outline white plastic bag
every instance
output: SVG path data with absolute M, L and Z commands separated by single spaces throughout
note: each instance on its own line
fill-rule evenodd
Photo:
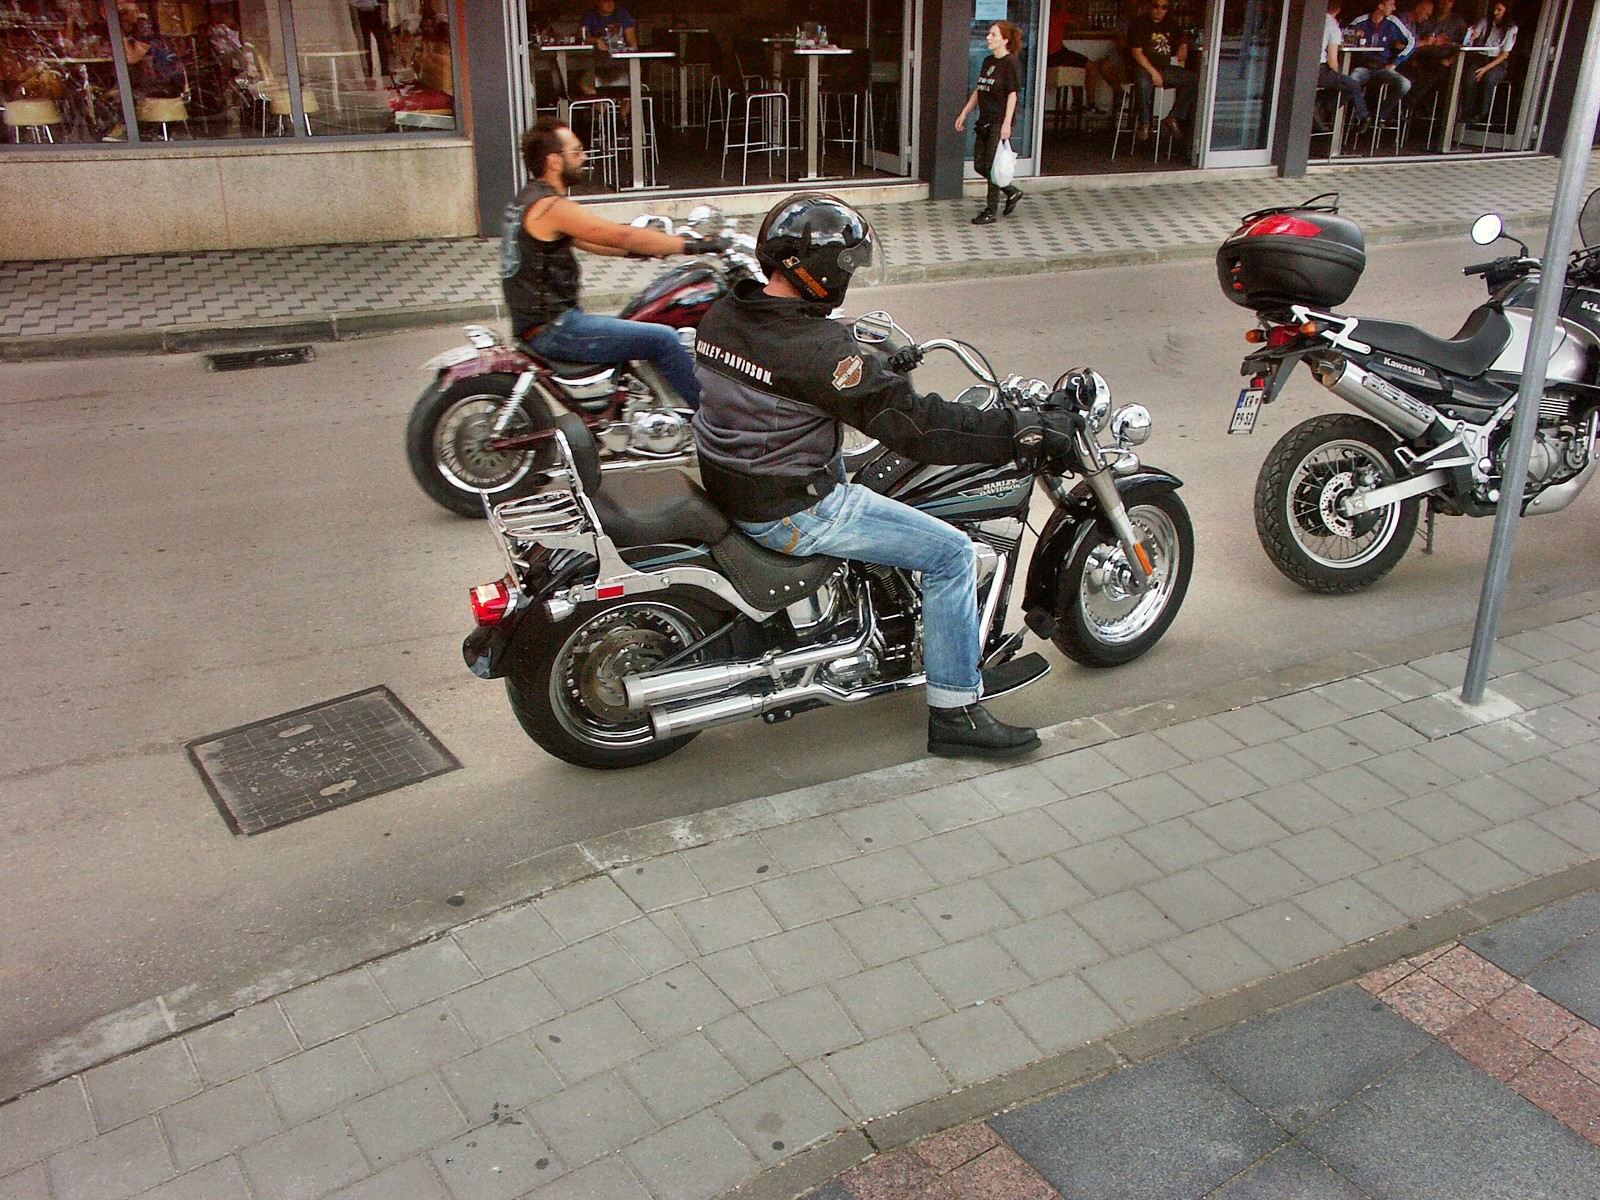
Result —
M 999 142 L 993 160 L 990 178 L 997 187 L 1006 188 L 1012 184 L 1015 174 L 1017 155 L 1011 146 L 1009 138 Z

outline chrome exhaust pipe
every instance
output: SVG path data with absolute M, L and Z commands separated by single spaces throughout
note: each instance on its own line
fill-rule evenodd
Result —
M 1340 356 L 1328 356 L 1312 365 L 1313 373 L 1323 386 L 1404 438 L 1417 439 L 1441 418 L 1437 410 L 1407 394 L 1381 377 Z
M 919 674 L 901 680 L 848 691 L 825 683 L 804 684 L 766 694 L 742 694 L 676 709 L 657 709 L 650 713 L 653 735 L 659 741 L 752 717 L 805 701 L 816 700 L 833 705 L 854 703 L 881 695 L 923 685 L 925 677 Z
M 870 608 L 863 601 L 859 614 L 860 634 L 854 638 L 784 653 L 770 653 L 757 660 L 629 675 L 624 678 L 623 685 L 627 706 L 633 710 L 653 709 L 669 702 L 717 693 L 764 677 L 776 681 L 785 673 L 815 667 L 859 652 L 871 638 L 875 625 Z

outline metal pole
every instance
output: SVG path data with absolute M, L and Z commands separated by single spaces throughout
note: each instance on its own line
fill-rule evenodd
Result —
M 1557 192 L 1542 263 L 1543 270 L 1535 302 L 1530 339 L 1516 405 L 1484 583 L 1461 696 L 1465 704 L 1477 705 L 1482 699 L 1511 564 L 1517 525 L 1520 520 L 1528 463 L 1546 373 L 1589 156 L 1600 111 L 1600 8 L 1597 4 L 1592 14 L 1581 67 L 1573 119 L 1568 125 L 1563 145 Z

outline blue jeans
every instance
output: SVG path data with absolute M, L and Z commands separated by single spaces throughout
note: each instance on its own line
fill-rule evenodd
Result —
M 1412 81 L 1390 66 L 1373 67 L 1356 67 L 1348 75 L 1365 89 L 1372 82 L 1389 88 L 1382 111 L 1375 113 L 1376 120 L 1385 121 L 1396 113 L 1402 100 L 1411 89 Z
M 578 308 L 568 310 L 546 325 L 525 343 L 536 352 L 552 359 L 572 362 L 618 364 L 633 360 L 651 360 L 690 407 L 698 408 L 701 390 L 694 374 L 694 358 L 680 341 L 672 328 L 664 325 L 589 314 Z
M 923 636 L 927 702 L 931 707 L 954 708 L 976 703 L 981 696 L 980 637 L 976 599 L 976 558 L 970 539 L 957 529 L 919 510 L 858 485 L 840 484 L 815 506 L 774 522 L 739 523 L 744 532 L 768 549 L 797 556 L 823 554 L 881 564 L 920 572 L 923 601 Z

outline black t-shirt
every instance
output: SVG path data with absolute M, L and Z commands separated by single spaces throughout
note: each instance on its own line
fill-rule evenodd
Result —
M 1015 55 L 1008 54 L 1003 59 L 991 55 L 986 57 L 981 66 L 976 88 L 978 95 L 978 123 L 988 125 L 999 125 L 1004 123 L 1007 96 L 1020 90 L 1019 76 Z
M 1134 20 L 1130 27 L 1128 43 L 1130 50 L 1137 49 L 1142 50 L 1152 66 L 1159 72 L 1171 65 L 1183 41 L 1182 33 L 1175 19 L 1170 16 L 1157 24 L 1149 14 L 1143 14 Z

